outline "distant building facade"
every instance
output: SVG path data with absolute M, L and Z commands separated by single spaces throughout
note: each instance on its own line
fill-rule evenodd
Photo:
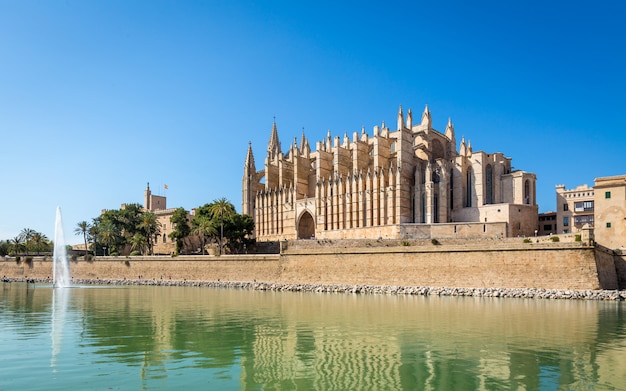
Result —
M 601 245 L 612 249 L 621 248 L 626 248 L 626 175 L 596 178 L 594 187 L 595 195 L 595 223 L 594 232 L 595 242 Z
M 553 211 L 549 211 L 551 212 L 539 213 L 538 220 L 538 236 L 544 236 L 558 233 L 557 232 L 557 213 Z
M 469 142 L 462 137 L 458 151 L 454 126 L 450 119 L 443 133 L 432 128 L 431 114 L 427 105 L 418 123 L 414 124 L 411 109 L 405 116 L 401 106 L 398 113 L 396 131 L 383 125 L 374 127 L 371 137 L 362 128 L 361 133 L 332 137 L 329 131 L 325 139 L 316 143 L 314 152 L 303 133 L 299 145 L 295 139 L 284 154 L 281 148 L 276 122 L 272 127 L 263 168 L 257 171 L 251 144 L 247 152 L 242 183 L 242 212 L 254 218 L 256 240 L 261 241 L 292 239 L 387 238 L 509 236 L 533 235 L 537 227 L 536 174 L 512 169 L 511 159 L 500 153 L 474 152 Z
M 166 197 L 152 194 L 149 183 L 148 183 L 144 192 L 144 208 L 148 211 L 152 212 L 157 218 L 160 228 L 160 235 L 155 236 L 153 246 L 153 254 L 171 254 L 175 252 L 175 241 L 172 241 L 168 235 L 174 230 L 170 221 L 170 219 L 177 208 L 167 209 Z
M 556 185 L 556 202 L 557 212 L 556 221 L 557 225 L 556 234 L 580 233 L 583 226 L 587 224 L 594 227 L 594 218 L 595 202 L 594 189 L 589 187 L 585 184 L 569 190 L 565 189 L 565 185 Z

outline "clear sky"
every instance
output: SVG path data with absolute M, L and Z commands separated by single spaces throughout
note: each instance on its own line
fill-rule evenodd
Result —
M 555 184 L 565 184 L 568 189 L 583 184 L 593 185 L 594 177 L 626 174 L 626 1 L 416 1 L 344 2 L 256 1 L 0 0 L 0 173 L 0 239 L 10 239 L 27 227 L 53 237 L 56 206 L 62 207 L 66 241 L 81 243 L 72 232 L 77 222 L 97 217 L 103 209 L 118 209 L 122 203 L 142 203 L 147 181 L 155 194 L 166 194 L 168 206 L 191 209 L 225 196 L 241 211 L 241 181 L 248 142 L 252 143 L 258 169 L 262 166 L 274 116 L 283 150 L 304 131 L 312 145 L 325 137 L 329 129 L 334 137 L 364 129 L 369 133 L 384 121 L 393 131 L 399 105 L 419 116 L 428 103 L 436 130 L 444 131 L 449 116 L 454 123 L 458 142 L 464 135 L 475 151 L 502 152 L 513 159 L 514 168 L 537 173 L 539 211 L 555 209 Z

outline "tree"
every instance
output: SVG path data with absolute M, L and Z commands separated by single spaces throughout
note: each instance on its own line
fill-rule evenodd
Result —
M 26 251 L 26 254 L 28 257 L 29 253 L 29 245 L 36 231 L 32 230 L 34 229 L 25 228 L 21 231 L 20 235 L 22 238 L 24 242 L 24 247 Z
M 93 249 L 94 255 L 97 255 L 99 246 L 98 242 L 99 228 L 98 223 L 99 225 L 99 219 L 95 218 L 89 229 L 89 236 L 92 238 L 93 242 Z
M 79 222 L 74 230 L 75 235 L 83 235 L 84 242 L 85 248 L 85 257 L 87 256 L 88 248 L 87 239 L 90 229 L 92 228 L 90 224 L 86 221 L 82 221 L 80 222 Z
M 224 232 L 224 220 L 230 217 L 236 213 L 233 204 L 229 202 L 226 198 L 221 198 L 217 200 L 214 200 L 212 204 L 209 205 L 209 211 L 214 217 L 219 219 L 220 225 L 220 230 L 219 245 L 220 255 L 222 255 L 223 242 Z
M 35 244 L 35 250 L 37 251 L 37 255 L 39 255 L 42 245 L 46 245 L 48 243 L 48 239 L 45 234 L 43 234 L 39 232 L 34 232 L 32 235 L 32 240 Z
M 137 232 L 143 230 L 139 227 L 142 222 L 143 207 L 140 204 L 132 203 L 130 204 L 125 204 L 120 210 L 108 211 L 105 213 L 110 213 L 112 220 L 117 227 L 122 237 L 128 240 L 134 236 Z
M 211 219 L 206 216 L 202 215 L 196 215 L 193 220 L 192 224 L 193 226 L 192 233 L 199 236 L 201 242 L 202 248 L 202 254 L 205 255 L 205 246 L 207 237 L 215 236 L 218 233 Z
M 147 238 L 143 235 L 140 233 L 136 233 L 131 239 L 130 243 L 131 245 L 131 250 L 135 250 L 140 252 L 143 255 L 145 255 L 145 249 L 149 246 L 149 242 Z
M 172 232 L 169 235 L 170 239 L 175 240 L 176 244 L 175 252 L 178 254 L 181 252 L 183 244 L 185 238 L 189 236 L 191 232 L 191 228 L 189 224 L 188 217 L 188 212 L 183 208 L 177 208 L 174 212 L 170 219 L 170 223 L 172 224 L 173 228 Z
M 0 256 L 5 256 L 9 254 L 10 252 L 11 244 L 9 240 L 2 240 L 4 241 L 0 241 Z
M 243 214 L 239 214 L 235 213 L 229 218 L 224 221 L 224 235 L 226 239 L 226 246 L 233 252 L 239 253 L 248 248 L 255 241 L 251 239 L 254 228 L 254 222 L 251 216 Z
M 113 222 L 109 221 L 104 221 L 99 224 L 99 235 L 101 243 L 109 248 L 108 254 L 117 253 L 118 247 L 120 240 L 120 235 L 117 228 Z M 108 255 L 107 254 L 106 250 L 104 255 Z
M 147 211 L 145 211 L 140 214 L 140 222 L 137 226 L 141 232 L 137 232 L 133 237 L 138 233 L 143 236 L 147 239 L 147 253 L 152 254 L 153 245 L 155 236 L 160 235 L 160 229 L 161 225 L 154 213 Z
M 22 235 L 19 235 L 10 240 L 14 253 L 15 256 L 19 256 L 20 252 L 22 249 L 24 245 L 24 241 Z

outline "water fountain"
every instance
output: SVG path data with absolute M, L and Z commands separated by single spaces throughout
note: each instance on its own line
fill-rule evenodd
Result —
M 71 286 L 71 280 L 68 260 L 64 237 L 60 207 L 57 207 L 56 213 L 54 245 L 53 260 L 53 282 L 55 287 L 67 287 Z

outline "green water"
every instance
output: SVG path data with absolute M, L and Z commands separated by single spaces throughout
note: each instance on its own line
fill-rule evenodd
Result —
M 183 287 L 91 287 L 58 289 L 14 283 L 1 285 L 0 304 L 0 390 L 393 390 L 626 390 L 626 307 L 624 303 L 473 298 L 458 298 L 262 292 Z

